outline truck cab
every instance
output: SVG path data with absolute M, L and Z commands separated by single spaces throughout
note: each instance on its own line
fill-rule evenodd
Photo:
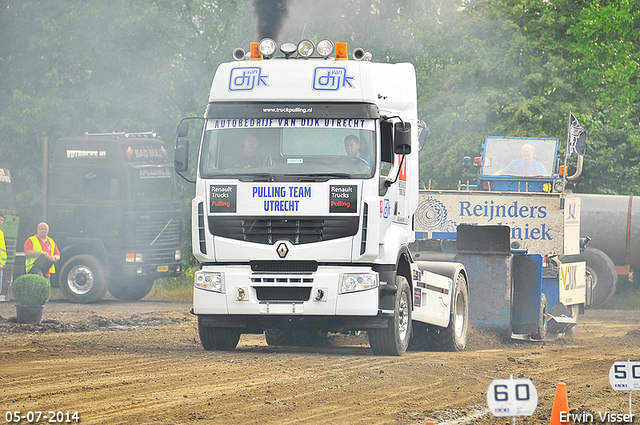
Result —
M 163 142 L 152 133 L 108 133 L 104 134 L 88 134 L 83 137 L 62 138 L 57 141 L 49 177 L 47 215 L 52 237 L 60 249 L 61 259 L 57 264 L 52 284 L 59 285 L 66 298 L 75 302 L 94 302 L 100 300 L 108 290 L 115 297 L 122 300 L 137 300 L 148 294 L 157 278 L 177 276 L 181 273 L 181 213 L 170 159 Z

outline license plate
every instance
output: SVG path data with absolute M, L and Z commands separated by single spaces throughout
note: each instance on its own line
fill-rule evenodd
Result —
M 276 303 L 278 304 L 270 303 L 260 304 L 260 313 L 265 314 L 303 314 L 303 304 L 286 304 Z
M 157 268 L 157 272 L 168 272 L 169 270 L 169 266 L 165 265 L 163 266 L 158 266 Z

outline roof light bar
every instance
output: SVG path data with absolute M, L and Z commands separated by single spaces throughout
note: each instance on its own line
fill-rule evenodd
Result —
M 348 60 L 348 46 L 346 42 L 338 42 L 335 47 L 336 51 L 335 59 L 338 60 Z
M 273 39 L 269 38 L 265 38 L 260 41 L 258 48 L 264 59 L 270 59 L 276 53 L 277 49 L 277 43 Z
M 317 46 L 317 51 L 320 56 L 324 58 L 328 57 L 334 53 L 334 44 L 331 40 L 324 39 L 319 42 Z
M 285 58 L 288 58 L 296 52 L 296 45 L 292 43 L 285 43 L 280 46 L 280 50 L 285 56 Z
M 243 48 L 235 48 L 233 52 L 233 56 L 234 60 L 239 61 L 244 60 L 246 53 Z
M 259 47 L 259 43 L 257 42 L 252 42 L 250 46 L 250 60 L 262 60 L 262 55 L 260 52 Z
M 315 46 L 313 42 L 309 40 L 303 40 L 298 43 L 297 50 L 300 56 L 305 57 L 303 58 L 308 58 L 312 56 L 315 50 Z

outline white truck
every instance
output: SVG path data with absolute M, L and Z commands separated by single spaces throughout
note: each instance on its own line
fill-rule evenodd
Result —
M 176 172 L 183 173 L 189 170 L 189 122 L 203 120 L 192 208 L 192 246 L 200 268 L 195 274 L 192 314 L 197 315 L 200 340 L 206 350 L 234 350 L 242 333 L 264 333 L 269 345 L 310 345 L 331 332 L 366 331 L 374 354 L 403 355 L 411 339 L 415 346 L 462 351 L 467 339 L 468 285 L 464 265 L 453 262 L 416 262 L 407 246 L 415 240 L 411 220 L 418 204 L 418 134 L 416 79 L 413 64 L 372 63 L 363 49 L 355 49 L 350 61 L 345 43 L 301 41 L 297 46 L 285 42 L 277 59 L 275 41 L 268 39 L 252 46 L 250 57 L 240 48 L 234 52 L 235 62 L 220 64 L 215 74 L 204 117 L 182 119 L 178 126 L 175 156 Z

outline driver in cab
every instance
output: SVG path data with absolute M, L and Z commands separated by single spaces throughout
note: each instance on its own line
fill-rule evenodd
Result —
M 368 168 L 370 164 L 370 158 L 361 151 L 361 146 L 360 139 L 355 135 L 352 134 L 347 136 L 344 140 L 345 150 L 350 159 L 352 165 L 365 164 Z
M 547 176 L 548 174 L 544 166 L 538 161 L 533 158 L 535 153 L 532 145 L 528 144 L 524 144 L 521 149 L 521 158 L 513 160 L 503 169 L 496 172 L 496 175 L 525 176 L 531 177 L 532 176 Z

